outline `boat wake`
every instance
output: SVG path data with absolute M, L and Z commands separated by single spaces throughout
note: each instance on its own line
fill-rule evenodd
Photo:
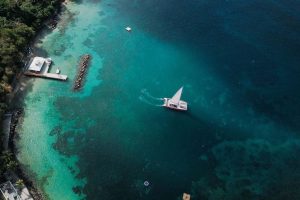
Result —
M 157 98 L 151 95 L 147 90 L 148 89 L 142 89 L 141 92 L 142 93 L 139 97 L 139 101 L 140 100 L 145 103 L 152 106 L 162 106 L 161 101 L 163 101 L 163 98 Z M 158 104 L 159 102 L 160 104 Z
M 158 106 L 159 107 L 163 105 L 164 104 L 156 104 L 151 102 L 144 97 L 143 96 L 139 96 L 139 100 L 149 105 L 154 106 Z
M 163 98 L 157 98 L 151 95 L 147 90 L 148 89 L 142 89 L 141 92 L 143 94 L 149 98 L 155 100 L 163 100 Z

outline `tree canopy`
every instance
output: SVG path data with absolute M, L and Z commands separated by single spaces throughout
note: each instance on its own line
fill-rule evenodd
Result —
M 41 28 L 43 21 L 53 14 L 59 7 L 59 0 L 0 0 L 0 118 L 3 113 L 5 108 L 7 107 L 4 102 L 6 94 L 10 92 L 10 84 L 12 83 L 14 76 L 22 66 L 21 61 L 24 56 L 24 50 L 26 46 L 35 34 L 37 30 Z

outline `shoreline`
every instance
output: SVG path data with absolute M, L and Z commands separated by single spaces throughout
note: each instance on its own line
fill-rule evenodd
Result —
M 46 19 L 37 30 L 33 38 L 30 39 L 24 51 L 26 51 L 21 61 L 20 60 L 21 65 L 19 69 L 13 78 L 12 84 L 12 90 L 10 93 L 6 94 L 7 108 L 5 112 L 1 118 L 1 127 L 3 126 L 4 116 L 7 114 L 11 114 L 11 118 L 10 127 L 8 135 L 8 147 L 6 150 L 1 144 L 0 146 L 1 154 L 8 153 L 12 153 L 11 161 L 15 163 L 14 169 L 5 169 L 0 175 L 0 184 L 6 181 L 10 181 L 8 177 L 17 177 L 18 179 L 23 181 L 23 185 L 28 188 L 30 194 L 34 199 L 39 200 L 43 200 L 47 199 L 44 193 L 35 185 L 35 181 L 26 173 L 24 168 L 17 158 L 18 150 L 16 146 L 15 141 L 18 137 L 19 133 L 16 131 L 16 127 L 20 124 L 20 120 L 23 114 L 22 103 L 17 100 L 17 104 L 14 100 L 18 95 L 19 91 L 26 93 L 20 88 L 26 88 L 28 85 L 22 85 L 30 79 L 24 80 L 24 70 L 31 57 L 34 56 L 32 50 L 35 49 L 34 44 L 42 37 L 52 32 L 57 26 L 59 20 L 59 15 L 64 11 L 64 7 L 69 3 L 69 0 L 63 0 L 58 2 L 60 3 L 55 8 L 55 12 Z M 2 132 L 0 136 L 0 141 L 3 143 L 4 136 Z M 3 162 L 3 167 L 5 164 Z
M 17 165 L 13 168 L 15 169 L 8 170 L 4 173 L 6 173 L 5 177 L 7 182 L 8 181 L 12 181 L 13 179 L 22 180 L 23 184 L 23 186 L 27 187 L 31 196 L 36 200 L 42 200 L 46 199 L 42 192 L 34 185 L 34 181 L 23 171 L 25 171 L 23 167 L 19 162 L 17 158 L 18 149 L 17 149 L 15 144 L 15 140 L 18 136 L 18 131 L 17 133 L 16 129 L 19 124 L 19 120 L 21 119 L 23 113 L 23 109 L 19 107 L 19 109 L 15 108 L 15 109 L 9 112 L 10 115 L 11 113 L 11 121 L 10 126 L 8 143 L 8 147 L 7 151 L 12 153 L 12 159 L 16 164 Z

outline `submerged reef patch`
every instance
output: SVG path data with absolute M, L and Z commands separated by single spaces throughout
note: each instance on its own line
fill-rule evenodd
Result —
M 211 200 L 216 199 L 257 199 L 300 199 L 300 161 L 298 158 L 300 147 L 300 140 L 288 140 L 283 143 L 273 144 L 265 140 L 255 139 L 257 140 L 237 141 L 226 141 L 217 145 L 212 149 L 212 153 L 216 161 L 215 174 L 216 182 L 209 181 L 204 178 L 192 184 L 193 197 L 199 197 Z

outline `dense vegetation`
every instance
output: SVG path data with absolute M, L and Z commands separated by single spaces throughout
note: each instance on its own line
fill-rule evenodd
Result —
M 0 171 L 0 175 L 2 175 L 5 171 L 10 170 L 15 170 L 18 164 L 17 163 L 14 158 L 13 153 L 12 153 L 9 151 L 4 151 L 6 152 L 2 152 L 0 156 L 0 164 L 1 162 Z M 1 176 L 0 179 L 1 181 Z
M 0 0 L 0 122 L 3 115 L 8 106 L 6 100 L 7 95 L 13 90 L 11 85 L 16 75 L 23 65 L 22 62 L 26 53 L 26 48 L 37 31 L 42 28 L 43 22 L 52 15 L 59 9 L 60 1 L 62 0 Z M 4 152 L 0 153 L 0 180 L 1 180 L 3 173 L 8 170 L 13 170 L 17 167 L 17 163 L 14 158 L 12 153 L 9 150 Z M 2 149 L 1 134 L 1 128 L 0 131 L 0 150 Z
M 25 49 L 31 38 L 35 35 L 36 31 L 42 27 L 42 23 L 59 8 L 59 0 L 0 0 L 0 118 L 7 107 L 5 103 L 5 97 L 12 89 L 11 84 L 16 74 L 22 66 L 22 60 L 24 56 Z

